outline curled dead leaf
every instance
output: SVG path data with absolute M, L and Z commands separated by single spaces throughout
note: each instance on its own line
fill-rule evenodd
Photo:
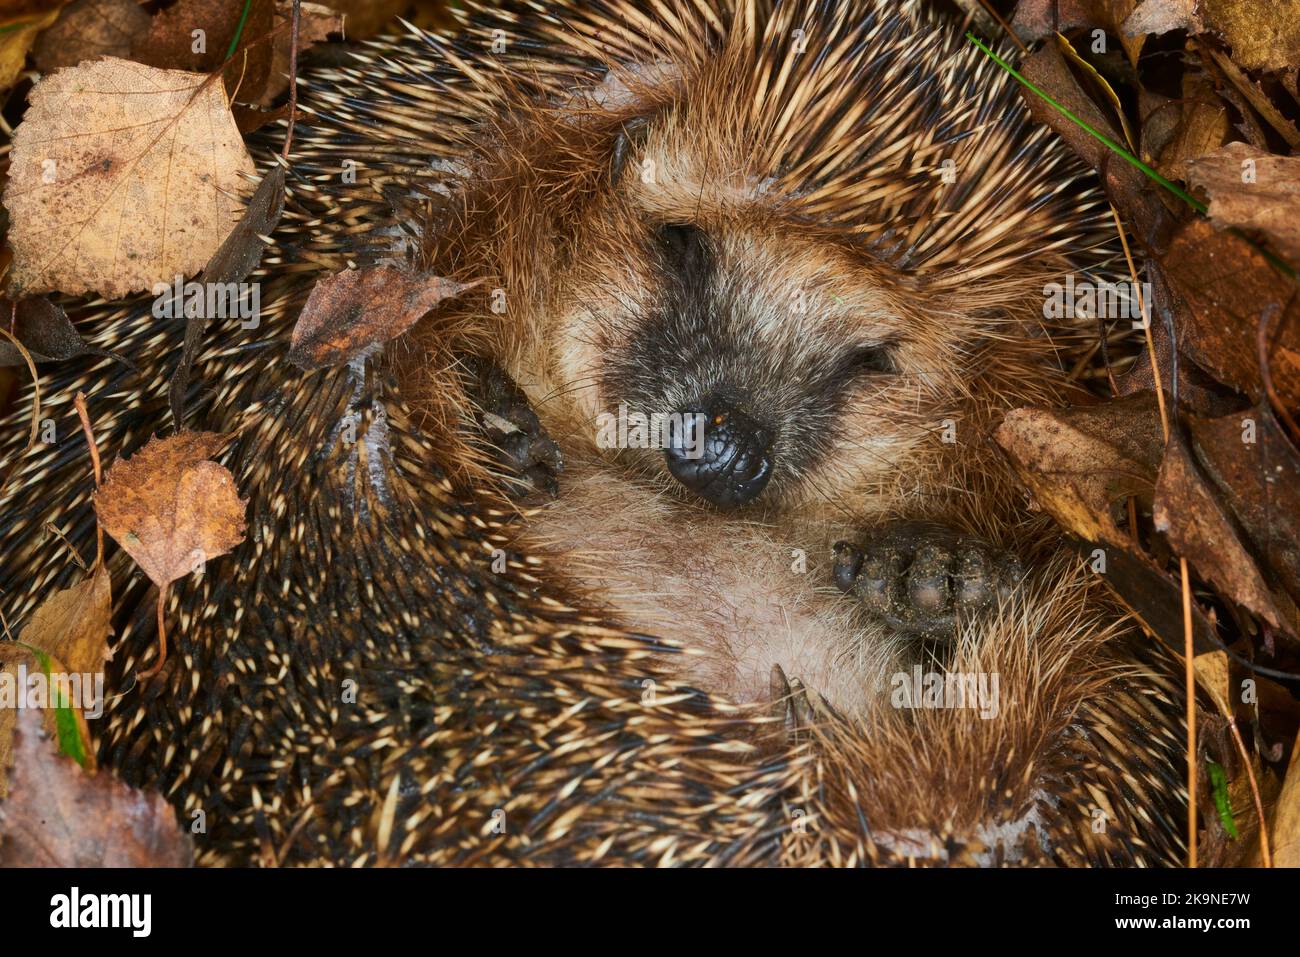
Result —
M 107 356 L 129 365 L 122 357 L 86 343 L 68 318 L 63 308 L 43 297 L 16 302 L 0 299 L 0 322 L 9 319 L 12 323 L 12 332 L 28 351 L 33 360 L 37 363 L 65 360 L 84 355 Z M 0 342 L 0 366 L 19 366 L 25 364 L 25 359 L 16 345 L 6 339 Z
M 1231 704 L 1230 671 L 1228 655 L 1220 650 L 1196 655 L 1193 660 L 1194 670 L 1198 683 L 1209 695 L 1221 714 L 1229 721 L 1233 720 L 1233 710 Z
M 71 671 L 82 674 L 100 672 L 107 655 L 106 641 L 111 634 L 111 580 L 106 569 L 99 565 L 83 581 L 49 595 L 32 613 L 18 636 L 23 643 L 54 656 Z
M 320 280 L 312 290 L 295 325 L 288 359 L 306 371 L 345 364 L 353 358 L 366 355 L 404 332 L 443 300 L 457 296 L 470 286 L 434 276 L 423 275 L 406 269 L 383 265 L 340 272 Z
M 1021 0 L 1017 3 L 1011 27 L 1026 42 L 1039 40 L 1058 32 L 1063 32 L 1079 28 L 1101 28 L 1119 41 L 1131 63 L 1135 63 L 1145 40 L 1144 36 L 1121 33 L 1121 26 L 1133 11 L 1139 0 Z
M 1037 501 L 1065 528 L 1089 542 L 1103 542 L 1127 547 L 1130 538 L 1117 527 L 1114 516 L 1119 505 L 1129 496 L 1150 501 L 1161 444 L 1160 427 L 1153 395 L 1145 394 L 1110 402 L 1103 405 L 1062 410 L 1024 408 L 1009 412 L 994 436 Z

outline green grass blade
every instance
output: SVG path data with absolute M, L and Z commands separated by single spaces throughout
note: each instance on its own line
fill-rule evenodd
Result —
M 1225 772 L 1221 766 L 1214 762 L 1207 759 L 1206 765 L 1212 788 L 1214 802 L 1222 824 L 1229 836 L 1234 839 L 1238 838 L 1238 834 L 1228 792 L 1228 785 Z
M 60 752 L 70 757 L 83 767 L 86 767 L 88 759 L 79 724 L 72 704 L 60 691 L 54 703 L 56 731 Z M 32 653 L 37 659 L 45 676 L 48 688 L 54 687 L 51 675 L 51 659 L 47 654 L 32 646 L 19 642 L 14 642 Z
M 972 33 L 967 31 L 966 37 L 1011 76 L 1077 125 L 1147 176 L 1184 201 L 1194 209 L 1203 214 L 1207 211 L 1207 206 L 1199 201 L 1128 151 L 1124 147 L 1091 126 L 1024 77 L 1013 67 L 995 53 Z
M 226 57 L 227 60 L 234 55 L 243 32 L 251 7 L 252 0 L 245 0 L 245 4 L 235 33 L 230 44 Z

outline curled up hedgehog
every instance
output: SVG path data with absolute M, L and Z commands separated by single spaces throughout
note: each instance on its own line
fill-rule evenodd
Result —
M 188 823 L 201 811 L 200 859 L 208 863 L 1150 865 L 1178 860 L 1184 807 L 1180 710 L 1165 664 L 1027 502 L 990 438 L 1007 409 L 1065 403 L 1070 389 L 1042 309 L 1044 284 L 1105 262 L 1110 252 L 1101 192 L 1050 133 L 1032 125 L 1015 89 L 954 28 L 915 2 L 727 0 L 469 5 L 456 32 L 377 40 L 302 76 L 285 214 L 260 265 L 262 323 L 212 322 L 191 380 L 186 426 L 233 434 L 223 458 L 249 502 L 247 541 L 174 588 L 166 612 L 175 650 L 155 677 L 136 682 L 157 655 L 151 587 L 119 552 L 110 563 L 117 608 L 110 711 L 95 729 L 102 761 L 132 783 L 160 788 Z M 153 319 L 145 301 L 73 311 L 87 340 L 132 360 L 68 363 L 44 383 L 46 412 L 76 435 L 73 395 L 86 390 L 106 456 L 128 455 L 168 427 L 167 382 L 179 359 L 184 320 Z M 353 265 L 400 262 L 472 286 L 365 363 L 304 374 L 285 360 L 293 324 L 315 280 Z M 85 445 L 35 446 L 0 504 L 3 603 L 11 623 L 76 573 L 41 529 L 51 520 L 79 548 L 95 538 Z M 6 459 L 23 449 L 26 411 L 20 402 L 4 433 Z M 284 134 L 271 131 L 252 144 L 265 169 Z

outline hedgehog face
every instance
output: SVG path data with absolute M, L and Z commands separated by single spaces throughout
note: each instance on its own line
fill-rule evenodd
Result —
M 542 332 L 553 369 L 541 414 L 566 406 L 566 432 L 594 434 L 601 418 L 656 420 L 672 424 L 655 448 L 629 442 L 604 453 L 664 482 L 665 487 L 687 499 L 729 509 L 748 505 L 775 511 L 865 496 L 893 481 L 959 404 L 956 369 L 971 341 L 964 318 L 908 288 L 906 279 L 833 230 L 785 216 L 773 197 L 689 196 L 691 187 L 651 189 L 639 181 L 591 215 L 576 266 L 564 279 L 559 323 L 546 322 Z M 677 174 L 694 181 L 694 169 L 678 157 Z
M 665 445 L 640 457 L 671 477 L 687 494 L 724 508 L 750 504 L 777 505 L 866 484 L 897 465 L 916 437 L 915 410 L 934 401 L 919 386 L 918 355 L 928 343 L 910 328 L 903 301 L 889 292 L 867 263 L 776 222 L 736 220 L 650 223 L 644 243 L 624 265 L 641 273 L 641 295 L 612 309 L 591 309 L 568 328 L 578 339 L 561 346 L 561 354 L 583 355 L 592 365 L 595 400 L 606 411 L 621 409 L 684 425 Z

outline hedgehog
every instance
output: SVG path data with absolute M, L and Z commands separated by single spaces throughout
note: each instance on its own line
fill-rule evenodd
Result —
M 1029 507 L 989 435 L 1009 408 L 1065 403 L 1071 390 L 1042 310 L 1043 285 L 1073 270 L 1103 269 L 1110 253 L 1099 188 L 949 23 L 917 2 L 671 0 L 646 10 L 626 0 L 466 5 L 455 30 L 377 39 L 302 75 L 284 216 L 262 261 L 260 326 L 213 323 L 189 384 L 184 425 L 232 434 L 224 459 L 249 503 L 247 542 L 172 589 L 166 612 L 175 650 L 155 677 L 139 680 L 157 654 L 151 587 L 120 552 L 111 555 L 116 629 L 107 715 L 95 732 L 102 763 L 173 801 L 207 864 L 1151 865 L 1176 862 L 1183 851 L 1182 731 L 1168 664 Z M 100 357 L 58 367 L 43 384 L 43 406 L 65 440 L 24 450 L 24 410 L 9 415 L 4 458 L 20 466 L 0 508 L 4 614 L 17 628 L 42 595 L 77 579 L 66 553 L 94 540 L 90 474 L 71 399 L 86 391 L 101 449 L 121 457 L 167 427 L 167 382 L 179 359 L 183 320 L 145 319 L 148 302 L 70 307 L 88 341 L 135 364 Z M 473 286 L 366 363 L 303 374 L 285 361 L 294 322 L 316 278 L 372 263 L 399 263 Z M 269 169 L 280 144 L 274 130 L 253 136 L 259 167 Z

